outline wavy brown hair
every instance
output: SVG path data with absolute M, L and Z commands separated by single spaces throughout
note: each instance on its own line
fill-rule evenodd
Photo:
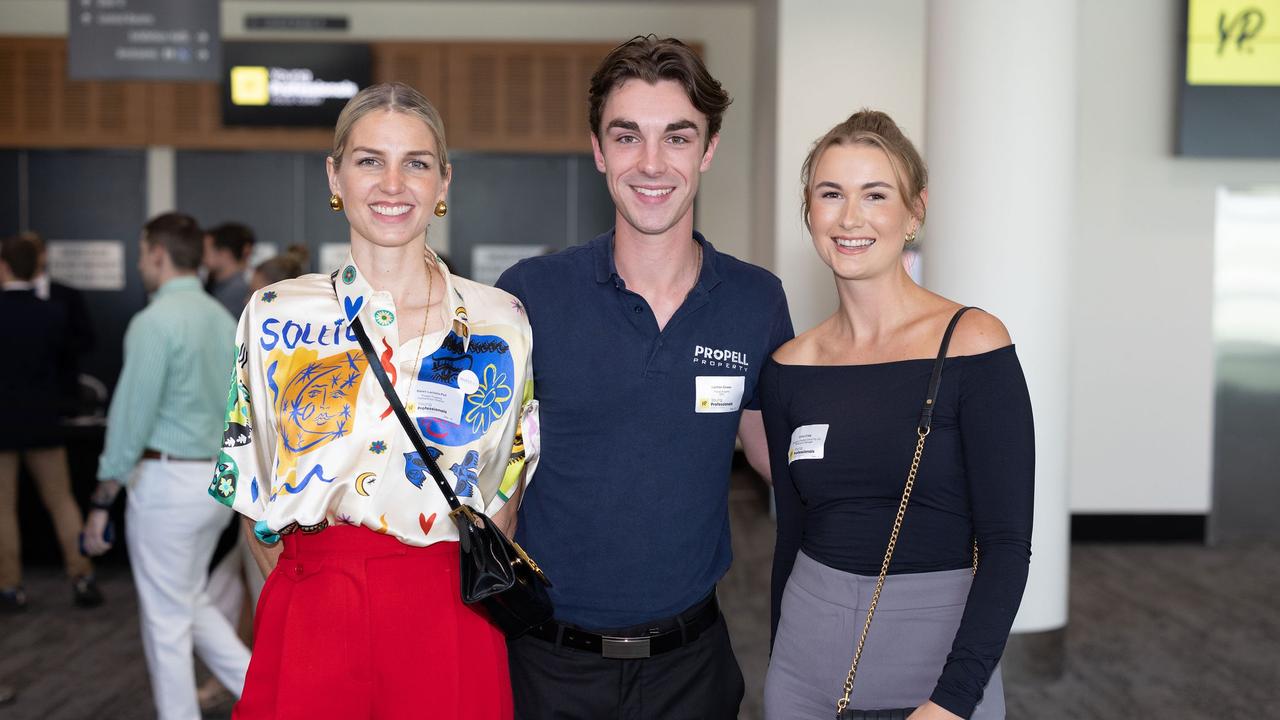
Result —
M 720 131 L 723 115 L 733 100 L 717 80 L 711 75 L 697 53 L 678 39 L 670 38 L 660 39 L 651 34 L 646 36 L 637 36 L 615 48 L 600 64 L 590 80 L 589 91 L 589 121 L 592 133 L 600 139 L 603 109 L 610 93 L 628 80 L 637 79 L 649 84 L 655 84 L 662 80 L 672 80 L 681 85 L 693 106 L 707 117 L 708 125 L 704 146 Z

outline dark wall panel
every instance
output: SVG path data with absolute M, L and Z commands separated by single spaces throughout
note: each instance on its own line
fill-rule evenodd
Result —
M 472 249 L 478 244 L 518 244 L 545 245 L 557 248 L 569 246 L 569 163 L 566 156 L 554 155 L 521 156 L 474 153 L 453 153 L 450 158 L 454 172 L 449 194 L 450 200 L 449 255 L 458 273 L 469 277 L 472 271 Z
M 289 244 L 303 244 L 311 253 L 311 270 L 315 270 L 321 243 L 347 242 L 347 226 L 343 217 L 329 210 L 324 153 L 181 151 L 176 156 L 175 178 L 177 206 L 207 227 L 230 221 L 244 223 L 252 228 L 260 242 L 275 244 L 282 252 Z
M 597 170 L 592 156 L 586 155 L 572 158 L 576 173 L 576 233 L 570 245 L 584 243 L 612 228 L 615 220 L 614 206 L 606 184 L 604 175 Z
M 20 157 L 21 151 L 7 150 L 0 150 L 0 237 L 9 236 L 22 230 L 20 207 L 21 202 Z
M 304 157 L 301 190 L 299 198 L 306 242 L 312 253 L 311 259 L 313 271 L 323 272 L 335 269 L 319 267 L 319 247 L 326 243 L 349 243 L 349 226 L 343 214 L 333 212 L 327 203 L 330 193 L 327 182 L 324 154 L 309 154 Z
M 40 232 L 47 240 L 118 240 L 124 245 L 126 287 L 120 291 L 85 291 L 85 298 L 97 332 L 97 345 L 85 359 L 82 369 L 113 388 L 121 365 L 123 335 L 129 320 L 147 301 L 137 269 L 139 232 L 146 219 L 145 157 L 141 150 L 29 151 L 29 199 L 30 229 Z

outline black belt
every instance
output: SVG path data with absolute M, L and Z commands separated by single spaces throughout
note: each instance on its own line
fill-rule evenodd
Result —
M 602 635 L 552 620 L 529 631 L 530 635 L 562 646 L 598 654 L 605 658 L 620 659 L 636 659 L 645 658 L 675 650 L 694 641 L 714 625 L 721 613 L 714 592 L 708 599 L 672 618 L 653 622 L 651 631 L 635 635 Z
M 141 457 L 144 459 L 151 459 L 184 462 L 208 462 L 213 463 L 214 457 L 196 458 L 187 458 L 174 456 L 152 448 L 145 448 Z

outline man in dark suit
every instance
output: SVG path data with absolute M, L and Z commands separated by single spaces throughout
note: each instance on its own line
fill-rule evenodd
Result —
M 80 360 L 94 349 L 96 342 L 96 335 L 83 295 L 80 290 L 50 278 L 47 269 L 47 246 L 42 236 L 34 232 L 25 232 L 20 236 L 33 243 L 38 253 L 36 274 L 32 280 L 33 289 L 37 298 L 51 302 L 62 307 L 68 323 L 68 332 L 73 341 L 65 345 L 57 359 L 58 407 L 61 417 L 74 417 L 83 413 L 80 407 Z

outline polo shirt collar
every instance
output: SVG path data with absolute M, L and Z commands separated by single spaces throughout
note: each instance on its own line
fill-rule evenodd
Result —
M 614 278 L 619 277 L 613 252 L 616 228 L 591 240 L 596 274 L 596 281 L 602 284 Z M 718 252 L 696 229 L 693 233 L 693 238 L 702 248 L 702 264 L 695 289 L 710 291 L 720 283 Z
M 369 309 L 373 304 L 372 296 L 377 293 L 365 279 L 363 273 L 358 270 L 352 255 L 349 251 L 347 257 L 341 269 L 335 272 L 334 282 L 340 304 L 348 322 L 359 316 L 366 318 L 373 312 Z M 445 282 L 445 299 L 449 302 L 452 309 L 452 332 L 462 340 L 464 351 L 469 347 L 470 333 L 469 317 L 465 305 L 465 299 L 444 262 L 428 247 L 425 252 L 426 260 L 435 264 Z M 378 326 L 367 321 L 363 323 L 368 330 Z
M 153 299 L 159 298 L 176 292 L 189 291 L 196 291 L 203 292 L 203 288 L 197 276 L 193 274 L 177 276 L 167 281 L 158 288 L 153 295 Z

